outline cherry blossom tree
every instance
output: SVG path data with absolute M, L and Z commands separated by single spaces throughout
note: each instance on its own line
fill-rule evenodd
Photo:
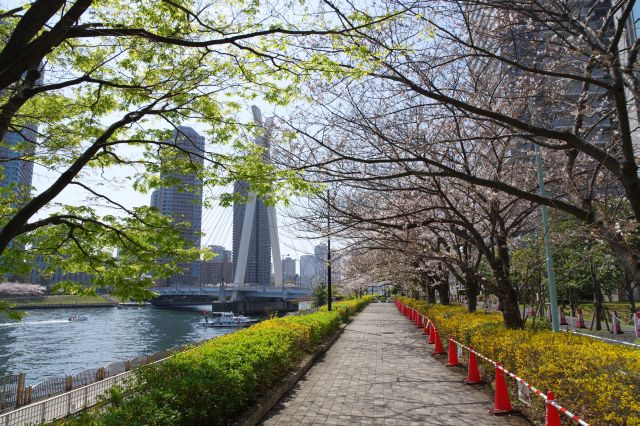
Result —
M 372 31 L 362 31 L 363 38 L 357 41 L 346 38 L 342 42 L 356 46 L 359 53 L 346 62 L 341 54 L 331 58 L 334 67 L 350 70 L 366 51 L 376 66 L 358 79 L 335 80 L 310 87 L 314 116 L 298 123 L 293 117 L 292 128 L 324 150 L 295 150 L 291 158 L 309 169 L 322 170 L 325 181 L 383 182 L 402 177 L 447 177 L 533 203 L 546 205 L 573 216 L 589 227 L 593 236 L 607 243 L 624 271 L 625 290 L 632 303 L 640 266 L 638 227 L 640 219 L 640 186 L 637 158 L 639 88 L 637 59 L 640 42 L 636 40 L 631 16 L 634 0 L 562 1 L 451 0 L 416 4 L 394 25 Z M 485 173 L 477 160 L 493 152 L 496 141 L 508 144 L 503 154 L 520 164 L 521 178 L 512 174 Z M 534 148 L 541 148 L 547 193 L 540 194 L 535 176 Z

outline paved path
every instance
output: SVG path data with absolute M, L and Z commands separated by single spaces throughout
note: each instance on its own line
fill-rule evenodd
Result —
M 354 424 L 385 425 L 520 425 L 527 424 L 523 419 L 511 417 L 495 417 L 487 414 L 487 408 L 493 406 L 490 397 L 484 392 L 462 383 L 463 376 L 446 368 L 442 363 L 431 356 L 432 346 L 426 344 L 421 332 L 399 313 L 393 304 L 373 303 L 356 316 L 333 346 L 263 420 L 263 425 L 350 425 Z

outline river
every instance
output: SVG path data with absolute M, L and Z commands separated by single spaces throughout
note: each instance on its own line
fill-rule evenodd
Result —
M 202 309 L 212 309 L 208 306 L 195 307 L 190 311 L 160 309 L 151 307 L 101 308 L 86 308 L 30 310 L 27 317 L 17 323 L 0 318 L 0 376 L 25 372 L 27 384 L 32 385 L 52 377 L 69 375 L 90 368 L 102 367 L 115 362 L 189 343 L 205 340 L 233 331 L 234 329 L 202 327 Z M 88 320 L 72 322 L 67 320 L 72 315 L 88 316 Z

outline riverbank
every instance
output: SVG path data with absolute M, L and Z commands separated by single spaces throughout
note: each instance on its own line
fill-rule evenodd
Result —
M 144 384 L 123 390 L 132 397 L 122 398 L 123 393 L 115 392 L 106 403 L 110 405 L 76 418 L 65 419 L 60 423 L 65 425 L 88 424 L 104 425 L 119 424 L 138 425 L 154 423 L 161 424 L 231 424 L 264 395 L 268 395 L 280 381 L 295 368 L 306 355 L 312 353 L 332 335 L 336 332 L 340 325 L 369 302 L 369 298 L 334 303 L 333 312 L 321 311 L 312 314 L 271 319 L 243 330 L 207 342 L 180 353 L 161 363 L 139 369 L 136 382 Z
M 48 295 L 39 297 L 11 298 L 6 300 L 16 305 L 14 309 L 22 310 L 37 309 L 46 309 L 73 308 L 77 307 L 88 308 L 111 307 L 121 302 L 117 299 L 113 298 L 110 300 L 102 296 L 53 295 Z
M 102 367 L 118 361 L 212 338 L 222 334 L 225 330 L 202 326 L 202 307 L 194 307 L 190 310 L 175 310 L 129 307 L 118 309 L 114 307 L 90 308 L 80 305 L 69 308 L 39 309 L 28 310 L 26 316 L 20 322 L 0 318 L 0 376 L 25 372 L 27 385 L 34 385 L 40 382 L 58 377 L 76 374 L 86 369 Z M 71 315 L 86 316 L 86 321 L 67 321 Z

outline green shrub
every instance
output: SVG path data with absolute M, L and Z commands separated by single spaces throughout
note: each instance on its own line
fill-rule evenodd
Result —
M 339 328 L 340 323 L 369 303 L 371 297 L 334 303 L 332 313 L 322 309 L 313 314 L 270 319 L 243 330 L 210 340 L 178 354 L 163 362 L 139 368 L 136 375 L 136 384 L 122 390 L 114 390 L 107 400 L 106 408 L 93 414 L 90 423 L 100 425 L 215 425 L 228 424 L 260 397 L 268 393 L 272 387 L 297 365 L 305 355 L 312 352 Z M 66 419 L 63 424 L 88 424 L 86 414 L 76 420 Z
M 640 350 L 634 349 L 568 333 L 554 333 L 548 330 L 509 330 L 504 327 L 501 313 L 469 312 L 461 306 L 426 305 L 423 301 L 400 297 L 402 302 L 419 310 L 433 321 L 444 340 L 450 336 L 463 343 L 472 345 L 480 353 L 496 361 L 500 361 L 509 370 L 520 376 L 542 391 L 553 390 L 559 403 L 575 414 L 580 415 L 592 424 L 615 425 L 640 425 Z M 533 409 L 527 410 L 532 418 L 544 418 L 542 399 L 532 396 Z M 492 368 L 488 368 L 486 379 L 490 381 L 494 374 Z

